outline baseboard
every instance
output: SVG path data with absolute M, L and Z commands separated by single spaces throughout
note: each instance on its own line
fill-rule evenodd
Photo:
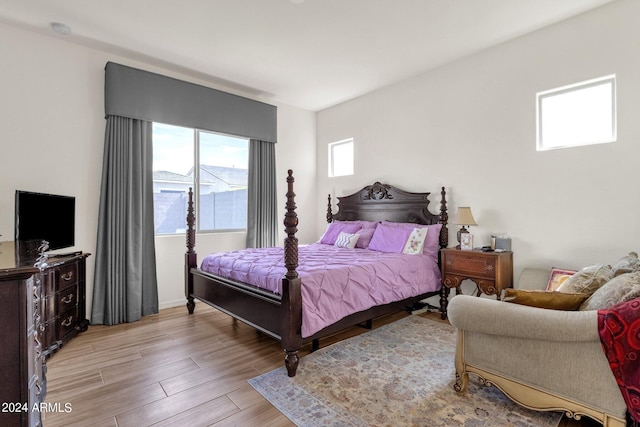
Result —
M 159 303 L 159 308 L 160 310 L 170 308 L 181 306 L 186 306 L 186 299 L 178 299 L 180 300 L 166 301 L 168 302 Z

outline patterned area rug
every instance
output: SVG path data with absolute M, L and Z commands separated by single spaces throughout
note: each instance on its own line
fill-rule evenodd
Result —
M 451 326 L 416 316 L 409 316 L 386 326 L 329 346 L 302 358 L 295 377 L 289 378 L 284 367 L 275 370 L 249 380 L 251 385 L 298 426 L 464 426 L 469 427 L 492 426 L 536 427 L 557 426 L 563 414 L 556 412 L 538 412 L 526 409 L 511 401 L 498 388 L 482 386 L 472 373 L 466 394 L 458 395 L 453 389 L 454 378 L 455 329 Z

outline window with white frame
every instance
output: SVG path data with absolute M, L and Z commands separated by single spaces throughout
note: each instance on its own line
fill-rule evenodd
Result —
M 616 141 L 616 80 L 615 75 L 607 76 L 537 93 L 537 151 L 612 142 Z
M 354 142 L 353 138 L 346 139 L 328 144 L 328 166 L 329 168 L 328 173 L 329 177 L 345 176 L 354 174 Z
M 197 231 L 245 230 L 247 225 L 248 151 L 249 140 L 245 138 L 189 128 L 153 123 L 153 182 L 155 235 L 183 233 L 186 227 L 187 192 L 189 187 L 194 188 L 196 213 Z

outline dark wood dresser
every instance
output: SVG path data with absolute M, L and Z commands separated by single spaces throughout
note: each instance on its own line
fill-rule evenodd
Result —
M 87 328 L 89 323 L 86 317 L 86 258 L 91 254 L 81 253 L 65 256 L 38 257 L 25 253 L 12 242 L 0 242 L 0 326 L 0 412 L 0 427 L 21 426 L 42 426 L 42 410 L 40 404 L 44 402 L 46 393 L 46 359 L 66 342 Z
M 40 407 L 46 396 L 45 359 L 42 343 L 42 288 L 40 278 L 40 269 L 32 263 L 23 264 L 17 260 L 14 254 L 13 242 L 0 242 L 0 326 L 0 406 L 0 426 L 42 426 Z
M 85 253 L 66 256 L 51 256 L 41 270 L 43 299 L 43 323 L 44 327 L 43 340 L 43 350 L 46 357 L 48 357 L 65 343 L 79 333 L 87 329 L 89 322 L 86 318 L 86 258 L 91 254 Z

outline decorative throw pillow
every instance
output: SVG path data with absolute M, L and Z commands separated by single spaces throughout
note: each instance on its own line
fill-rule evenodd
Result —
M 523 290 L 508 288 L 507 287 L 503 301 L 540 308 L 559 310 L 577 310 L 581 305 L 590 295 L 580 293 L 565 293 L 553 291 L 529 290 Z
M 640 296 L 640 272 L 621 274 L 613 278 L 597 290 L 581 305 L 580 310 L 596 310 L 607 309 L 619 303 L 631 300 Z
M 406 243 L 412 231 L 408 228 L 391 226 L 387 224 L 383 223 L 378 225 L 374 233 L 370 243 L 368 249 L 381 252 L 398 253 L 402 253 Z
M 640 271 L 640 261 L 636 252 L 629 252 L 629 254 L 620 258 L 620 259 L 612 268 L 614 276 L 617 276 L 626 273 Z
M 573 270 L 556 268 L 555 267 L 551 269 L 550 277 L 545 291 L 555 291 L 571 276 L 578 271 Z
M 426 236 L 428 235 L 428 228 L 414 228 L 407 240 L 404 248 L 402 253 L 415 255 L 416 254 L 423 254 L 423 248 Z
M 387 221 L 383 221 L 382 224 L 414 230 L 412 228 L 427 228 L 430 230 L 428 233 L 423 246 L 423 253 L 428 255 L 437 262 L 440 248 L 439 243 L 439 238 L 442 224 L 435 224 L 427 225 L 411 223 L 404 223 Z
M 354 234 L 350 234 L 345 232 L 340 232 L 334 244 L 335 247 L 338 247 L 352 249 L 355 247 L 358 240 L 360 236 L 358 233 Z
M 328 227 L 321 239 L 319 243 L 325 244 L 334 245 L 338 236 L 342 231 L 349 234 L 353 234 L 360 230 L 360 226 L 356 224 L 351 224 L 339 222 L 331 222 Z
M 570 277 L 566 279 L 562 285 L 558 287 L 557 291 L 567 293 L 585 293 L 591 295 L 599 288 L 614 277 L 610 265 L 593 265 L 582 269 Z
M 360 237 L 357 242 L 356 245 L 357 248 L 367 249 L 369 246 L 371 240 L 375 231 L 375 228 L 364 228 L 360 230 L 359 229 L 358 234 L 360 234 Z

